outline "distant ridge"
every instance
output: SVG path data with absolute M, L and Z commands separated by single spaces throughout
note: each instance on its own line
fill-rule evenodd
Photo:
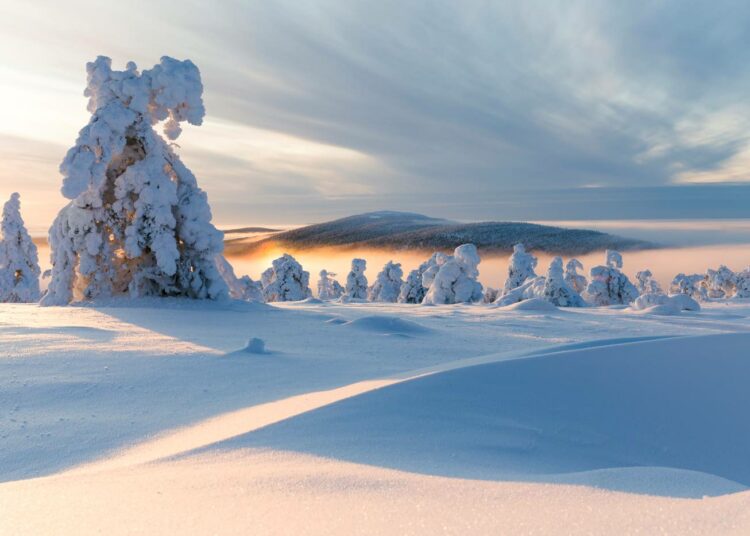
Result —
M 228 254 L 248 251 L 271 244 L 300 250 L 325 246 L 386 248 L 412 250 L 449 250 L 464 243 L 473 243 L 481 250 L 489 252 L 509 252 L 516 243 L 523 242 L 528 249 L 563 254 L 582 254 L 605 249 L 633 250 L 654 247 L 650 243 L 592 230 L 563 228 L 529 223 L 501 222 L 461 223 L 408 212 L 380 211 L 356 215 L 282 232 L 255 242 L 243 244 L 233 240 Z

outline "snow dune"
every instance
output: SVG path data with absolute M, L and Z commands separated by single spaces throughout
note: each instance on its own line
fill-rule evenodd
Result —
M 725 334 L 696 337 L 662 339 L 572 350 L 546 355 L 455 369 L 391 385 L 341 401 L 218 445 L 216 449 L 255 447 L 298 452 L 421 473 L 473 479 L 586 483 L 625 491 L 696 497 L 740 491 L 750 483 L 750 429 L 741 408 L 750 407 L 750 354 L 750 334 Z M 666 479 L 643 468 L 670 468 L 694 473 L 672 471 Z

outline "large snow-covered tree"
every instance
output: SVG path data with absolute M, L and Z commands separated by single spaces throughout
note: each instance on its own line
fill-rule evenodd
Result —
M 536 257 L 526 252 L 524 245 L 520 243 L 514 246 L 513 254 L 511 255 L 508 270 L 508 277 L 504 285 L 503 294 L 507 294 L 524 284 L 527 280 L 532 279 L 537 277 L 535 270 L 538 261 Z
M 40 297 L 39 277 L 40 273 L 37 249 L 26 229 L 20 213 L 20 195 L 14 192 L 4 206 L 0 226 L 2 237 L 0 241 L 0 302 L 13 302 L 17 303 L 38 301 Z
M 444 256 L 439 258 L 436 272 L 433 277 L 422 303 L 432 305 L 476 302 L 483 299 L 483 287 L 477 280 L 479 272 L 478 267 L 480 260 L 476 247 L 472 244 L 463 244 L 456 248 L 452 256 Z
M 564 276 L 563 265 L 563 261 L 561 257 L 554 257 L 551 261 L 545 281 L 543 293 L 544 299 L 559 307 L 581 307 L 585 306 L 585 302 L 578 292 L 571 287 L 567 282 Z
M 71 202 L 60 211 L 49 232 L 52 267 L 52 278 L 43 304 L 63 304 L 75 300 L 125 294 L 133 296 L 181 296 L 216 299 L 228 295 L 227 286 L 216 268 L 215 257 L 223 251 L 223 235 L 211 223 L 211 213 L 206 194 L 199 188 L 195 177 L 180 160 L 170 144 L 153 129 L 155 125 L 164 120 L 164 134 L 171 142 L 180 135 L 182 121 L 200 126 L 205 112 L 202 100 L 202 84 L 198 68 L 190 60 L 180 61 L 165 56 L 151 69 L 140 71 L 131 61 L 123 71 L 112 70 L 110 58 L 100 57 L 87 65 L 88 81 L 84 95 L 89 97 L 88 109 L 92 116 L 59 168 L 63 176 L 62 194 Z
M 261 282 L 263 290 L 263 295 L 266 302 L 298 301 L 311 297 L 312 293 L 309 284 L 309 274 L 294 257 L 285 253 L 283 256 L 272 261 L 272 266 L 261 274 Z
M 586 292 L 587 299 L 595 305 L 604 306 L 619 304 L 628 304 L 634 301 L 639 295 L 637 288 L 631 283 L 629 279 L 621 270 L 623 263 L 621 253 L 608 249 L 605 253 L 606 265 L 595 266 L 591 270 L 590 282 Z
M 351 270 L 347 276 L 344 295 L 346 298 L 367 300 L 368 285 L 368 281 L 364 273 L 366 269 L 366 259 L 356 258 L 351 261 Z
M 319 273 L 319 278 L 317 285 L 318 298 L 322 300 L 332 300 L 337 299 L 343 295 L 344 291 L 343 287 L 335 278 L 336 274 L 323 269 Z
M 369 301 L 378 302 L 397 302 L 403 283 L 403 273 L 400 263 L 396 263 L 389 261 L 377 276 L 375 281 L 369 290 L 368 295 Z

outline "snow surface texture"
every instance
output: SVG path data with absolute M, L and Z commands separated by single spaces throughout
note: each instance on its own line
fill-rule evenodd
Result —
M 395 302 L 398 300 L 403 282 L 403 272 L 400 264 L 389 261 L 378 275 L 368 293 L 368 297 L 369 301 L 380 302 Z
M 20 195 L 14 192 L 4 206 L 0 226 L 2 237 L 0 241 L 0 302 L 35 302 L 39 300 L 40 296 L 39 278 L 40 272 L 37 249 L 26 229 L 25 225 L 20 213 Z
M 317 286 L 318 298 L 321 300 L 334 300 L 340 298 L 344 292 L 344 288 L 339 282 L 334 279 L 336 275 L 335 273 L 331 273 L 324 269 L 320 271 Z
M 527 300 L 514 307 L 543 302 L 546 311 L 460 305 L 416 307 L 379 303 L 293 302 L 270 305 L 154 299 L 117 302 L 108 307 L 42 308 L 25 304 L 0 305 L 0 406 L 8 411 L 0 421 L 0 534 L 172 532 L 189 533 L 329 533 L 609 533 L 746 534 L 750 528 L 749 432 L 743 409 L 747 403 L 749 301 L 706 302 L 700 311 L 678 316 L 639 315 L 629 309 L 579 308 L 557 309 L 545 300 Z M 274 350 L 273 358 L 238 357 L 252 335 Z
M 351 266 L 351 270 L 347 276 L 345 288 L 344 297 L 357 300 L 363 300 L 367 299 L 368 285 L 368 281 L 364 273 L 366 269 L 366 260 L 362 259 L 356 258 L 352 260 Z
M 482 285 L 477 281 L 480 259 L 476 247 L 472 244 L 463 244 L 455 249 L 452 256 L 442 256 L 427 278 L 427 271 L 423 277 L 423 282 L 427 279 L 429 286 L 422 303 L 431 305 L 480 302 L 483 296 Z
M 634 301 L 639 295 L 638 290 L 621 270 L 623 266 L 623 259 L 619 252 L 607 250 L 605 254 L 606 260 L 606 265 L 596 266 L 591 269 L 591 279 L 586 291 L 586 300 L 596 306 L 602 306 L 628 304 Z
M 305 271 L 299 263 L 290 254 L 284 254 L 283 256 L 274 260 L 271 267 L 262 274 L 261 281 L 265 302 L 278 302 L 303 300 L 312 296 L 309 286 L 309 272 Z
M 180 135 L 182 121 L 200 126 L 204 112 L 200 74 L 194 63 L 165 57 L 151 69 L 140 72 L 131 61 L 124 71 L 111 70 L 111 59 L 101 56 L 87 65 L 88 83 L 84 94 L 89 97 L 88 110 L 93 115 L 59 167 L 63 177 L 62 193 L 71 202 L 60 211 L 49 232 L 52 268 L 52 278 L 42 302 L 47 305 L 65 304 L 71 301 L 126 294 L 133 296 L 182 296 L 217 299 L 227 296 L 227 287 L 213 260 L 223 250 L 223 234 L 213 226 L 206 194 L 198 187 L 196 179 L 165 140 L 152 127 L 165 119 L 164 133 L 170 141 Z

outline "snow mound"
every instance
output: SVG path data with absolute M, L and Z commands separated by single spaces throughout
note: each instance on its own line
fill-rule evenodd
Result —
M 343 324 L 345 326 L 375 333 L 390 335 L 392 334 L 409 335 L 423 334 L 432 330 L 415 322 L 391 316 L 383 315 L 371 315 L 359 318 Z
M 263 339 L 253 337 L 249 340 L 247 345 L 244 350 L 246 353 L 257 354 L 263 354 L 267 353 Z
M 663 294 L 644 294 L 635 300 L 632 306 L 632 310 L 644 314 L 654 314 L 667 316 L 680 314 L 683 311 L 700 311 L 700 304 L 687 294 L 677 294 L 670 296 Z
M 748 332 L 662 339 L 595 347 L 455 369 L 420 377 L 374 390 L 218 444 L 218 448 L 259 447 L 294 451 L 420 473 L 477 479 L 578 483 L 632 492 L 694 497 L 732 493 L 750 485 L 750 431 L 744 414 L 736 409 L 750 406 L 750 392 L 747 388 L 750 365 L 746 350 L 750 342 Z
M 498 308 L 504 310 L 523 311 L 558 311 L 558 308 L 550 302 L 541 298 L 532 298 L 505 306 L 500 307 Z

